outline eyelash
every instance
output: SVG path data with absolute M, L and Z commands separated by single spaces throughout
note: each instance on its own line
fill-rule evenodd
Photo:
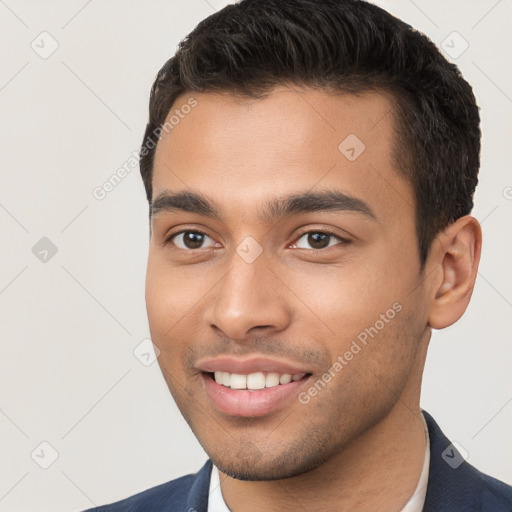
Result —
M 295 239 L 293 243 L 294 245 L 302 238 L 306 235 L 311 234 L 322 234 L 336 239 L 342 244 L 346 244 L 350 243 L 350 240 L 339 236 L 332 232 L 327 230 L 318 229 L 314 230 L 309 230 L 298 234 Z M 206 233 L 196 230 L 188 229 L 190 230 L 183 230 L 172 234 L 166 238 L 164 244 L 167 245 L 172 242 L 174 238 L 182 234 L 191 233 L 205 236 L 211 238 Z M 187 252 L 199 251 L 205 248 L 191 249 L 183 249 L 177 246 L 177 249 Z M 325 252 L 330 246 L 320 249 L 305 249 L 311 251 L 321 251 Z
M 328 236 L 337 240 L 339 243 L 334 245 L 345 245 L 351 242 L 350 240 L 342 237 L 328 230 L 318 229 L 312 229 L 314 230 L 309 230 L 299 233 L 296 237 L 294 243 L 295 244 L 302 238 L 306 235 L 311 234 L 320 234 Z M 320 251 L 324 252 L 332 246 L 329 245 L 328 247 L 320 249 L 307 249 L 310 251 Z

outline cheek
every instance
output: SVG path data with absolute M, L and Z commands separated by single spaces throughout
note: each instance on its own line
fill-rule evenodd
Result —
M 194 306 L 197 305 L 204 293 L 200 286 L 200 282 L 196 279 L 187 279 L 187 271 L 179 267 L 171 267 L 163 255 L 150 252 L 146 275 L 145 297 L 147 312 L 151 330 L 160 335 L 178 326 L 181 320 L 193 311 Z
M 166 372 L 173 368 L 173 374 L 177 367 L 176 362 L 182 359 L 178 356 L 186 347 L 180 345 L 179 340 L 188 340 L 183 331 L 186 324 L 187 315 L 193 314 L 193 306 L 198 300 L 190 290 L 184 289 L 184 284 L 180 278 L 180 269 L 171 269 L 161 256 L 149 254 L 146 278 L 145 299 L 151 339 L 160 352 L 158 361 L 167 380 Z
M 381 315 L 392 309 L 395 302 L 402 302 L 404 297 L 401 289 L 402 285 L 398 279 L 391 279 L 383 272 L 367 265 L 353 264 L 328 270 L 324 267 L 312 267 L 306 272 L 300 272 L 290 273 L 287 280 L 301 303 L 297 303 L 299 308 L 307 309 L 314 312 L 319 324 L 327 326 L 332 336 L 341 339 L 353 338 L 361 331 L 379 321 Z M 391 311 L 388 316 L 394 317 L 395 311 Z
M 389 388 L 398 394 L 415 356 L 415 352 L 423 331 L 422 319 L 418 317 L 418 310 L 421 306 L 415 294 L 410 294 L 412 279 L 408 277 L 404 269 L 393 269 L 387 272 L 372 265 L 352 264 L 349 268 L 337 268 L 327 274 L 323 271 L 303 273 L 300 280 L 295 281 L 296 290 L 302 290 L 297 295 L 301 297 L 311 310 L 315 312 L 318 322 L 310 323 L 304 319 L 299 331 L 309 333 L 309 338 L 319 340 L 330 355 L 332 364 L 338 361 L 335 383 L 332 389 L 352 389 L 350 397 L 368 400 L 383 395 L 382 382 L 389 382 Z M 323 339 L 316 336 L 317 326 L 327 326 L 330 331 L 322 330 L 326 335 Z M 337 396 L 349 401 L 349 396 L 341 393 Z

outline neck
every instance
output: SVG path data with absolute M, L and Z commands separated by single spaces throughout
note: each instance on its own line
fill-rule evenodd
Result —
M 423 466 L 426 446 L 424 422 L 419 405 L 421 378 L 426 348 L 424 354 L 418 353 L 417 364 L 401 396 L 389 413 L 376 425 L 362 434 L 341 452 L 334 455 L 323 465 L 306 473 L 287 479 L 271 481 L 239 481 L 220 472 L 222 494 L 227 505 L 232 512 L 280 511 L 285 512 L 299 509 L 310 510 L 343 510 L 373 512 L 385 510 L 399 512 L 413 495 L 419 480 Z

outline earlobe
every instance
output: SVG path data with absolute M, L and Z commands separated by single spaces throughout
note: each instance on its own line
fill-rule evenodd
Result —
M 441 270 L 441 282 L 436 284 L 433 294 L 429 317 L 429 325 L 435 329 L 441 329 L 453 324 L 463 315 L 469 303 L 476 279 L 481 250 L 482 234 L 479 222 L 473 216 L 466 216 L 457 220 L 438 235 L 436 250 L 432 256 L 437 260 Z

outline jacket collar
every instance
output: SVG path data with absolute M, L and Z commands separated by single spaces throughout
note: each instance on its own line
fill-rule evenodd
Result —
M 187 500 L 187 512 L 207 512 L 208 508 L 209 488 L 212 465 L 210 458 L 208 460 L 196 475 L 194 482 L 190 488 Z
M 428 486 L 423 512 L 448 512 L 474 510 L 480 510 L 480 497 L 482 493 L 482 481 L 480 472 L 463 460 L 460 454 L 444 434 L 431 416 L 427 412 L 422 411 L 428 426 L 430 441 L 430 462 Z

